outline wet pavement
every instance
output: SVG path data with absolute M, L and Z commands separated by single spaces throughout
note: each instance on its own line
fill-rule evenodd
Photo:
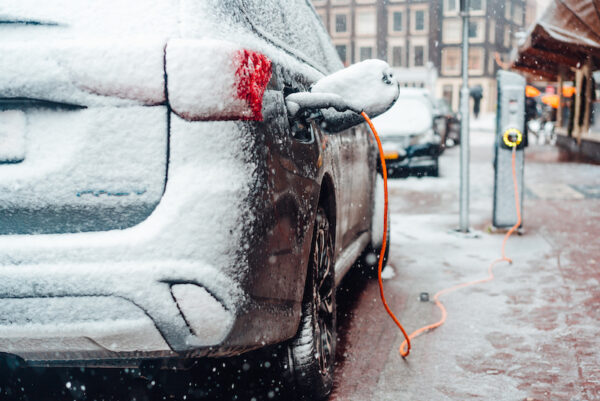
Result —
M 376 280 L 367 281 L 358 274 L 347 276 L 338 292 L 338 345 L 335 389 L 329 401 L 438 400 L 600 400 L 600 211 L 600 166 L 575 161 L 557 149 L 546 145 L 528 147 L 525 174 L 524 234 L 510 238 L 506 251 L 514 264 L 501 263 L 495 268 L 496 280 L 443 296 L 448 313 L 447 324 L 414 340 L 411 355 L 405 360 L 398 355 L 401 335 L 380 304 Z M 385 285 L 388 302 L 409 332 L 437 320 L 440 313 L 432 302 L 420 302 L 421 292 L 432 294 L 443 288 L 486 276 L 489 263 L 499 257 L 503 234 L 489 231 L 492 213 L 492 118 L 484 119 L 473 124 L 471 162 L 471 225 L 477 235 L 466 237 L 453 232 L 458 223 L 458 148 L 448 149 L 441 158 L 441 178 L 411 178 L 390 183 L 392 221 L 390 267 Z M 151 369 L 22 369 L 14 359 L 0 362 L 0 400 L 232 400 L 294 400 L 293 393 L 285 390 L 275 348 L 229 360 L 205 360 L 185 372 L 159 371 Z
M 397 350 L 403 338 L 380 306 L 376 282 L 369 282 L 341 318 L 348 330 L 341 335 L 336 385 L 331 401 L 374 400 L 600 400 L 600 198 L 600 167 L 570 159 L 562 151 L 547 145 L 533 145 L 526 150 L 524 221 L 524 234 L 509 238 L 507 252 L 514 264 L 501 263 L 496 266 L 494 281 L 463 289 L 441 297 L 449 313 L 446 325 L 414 339 L 412 353 L 406 360 L 400 357 Z M 409 332 L 438 320 L 440 313 L 432 302 L 419 302 L 422 291 L 431 294 L 459 283 L 486 277 L 489 264 L 499 257 L 503 234 L 491 232 L 493 178 L 491 129 L 474 129 L 472 133 L 471 170 L 471 225 L 477 234 L 475 239 L 453 233 L 458 224 L 458 148 L 448 150 L 441 158 L 441 178 L 412 178 L 391 183 L 392 234 L 391 265 L 395 275 L 384 282 L 389 303 Z

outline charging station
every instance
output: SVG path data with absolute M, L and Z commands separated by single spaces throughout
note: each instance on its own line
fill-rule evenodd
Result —
M 523 211 L 523 184 L 524 172 L 525 90 L 526 82 L 524 78 L 517 74 L 501 70 L 497 75 L 498 100 L 497 105 L 494 170 L 494 182 L 493 226 L 497 228 L 505 228 L 514 226 L 518 220 L 515 202 L 515 193 L 512 171 L 512 156 L 513 148 L 516 153 L 515 158 L 516 175 L 519 194 L 519 204 L 521 215 Z

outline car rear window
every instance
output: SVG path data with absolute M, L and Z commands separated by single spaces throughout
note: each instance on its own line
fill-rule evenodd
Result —
M 311 5 L 305 0 L 240 0 L 240 3 L 250 22 L 255 28 L 278 46 L 288 50 L 303 59 L 328 71 L 334 71 L 343 67 L 326 31 Z

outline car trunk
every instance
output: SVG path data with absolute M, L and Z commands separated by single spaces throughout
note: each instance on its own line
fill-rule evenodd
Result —
M 60 2 L 65 6 L 74 6 L 73 17 L 59 7 L 51 7 L 31 1 L 9 1 L 0 6 L 0 235 L 58 233 L 120 229 L 135 225 L 148 217 L 159 201 L 165 188 L 168 153 L 169 114 L 165 98 L 164 48 L 166 43 L 165 35 L 134 35 L 123 37 L 117 36 L 119 16 L 111 14 L 111 0 L 90 10 L 72 0 Z M 94 30 L 84 25 L 93 17 L 99 21 Z

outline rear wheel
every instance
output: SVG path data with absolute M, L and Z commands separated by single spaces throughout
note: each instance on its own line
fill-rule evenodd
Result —
M 320 400 L 326 398 L 332 389 L 336 339 L 336 318 L 334 264 L 333 262 L 334 248 L 332 229 L 323 208 L 319 207 L 315 223 L 305 292 L 302 307 L 302 316 L 298 333 L 288 346 L 289 360 L 295 385 L 301 400 Z

